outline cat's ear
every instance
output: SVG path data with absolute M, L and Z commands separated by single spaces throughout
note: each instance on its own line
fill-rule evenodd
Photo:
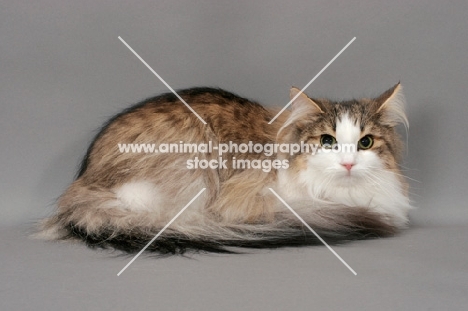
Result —
M 382 121 L 386 124 L 391 126 L 395 126 L 399 124 L 403 124 L 407 129 L 409 126 L 408 120 L 405 111 L 405 98 L 402 92 L 402 87 L 400 83 L 397 83 L 396 85 L 386 91 L 375 99 L 377 106 L 377 113 L 380 113 L 382 116 Z
M 279 130 L 277 135 L 277 139 L 284 141 L 285 140 L 292 139 L 291 131 L 284 131 L 287 127 L 294 123 L 303 122 L 303 121 L 310 122 L 310 117 L 316 115 L 323 113 L 322 108 L 315 102 L 297 88 L 293 87 L 290 90 L 290 94 L 291 106 L 292 110 L 290 114 L 284 123 Z
M 290 88 L 290 100 L 292 100 L 291 107 L 294 114 L 296 112 L 301 114 L 310 113 L 323 113 L 323 111 L 318 104 L 311 99 L 305 94 L 295 87 Z

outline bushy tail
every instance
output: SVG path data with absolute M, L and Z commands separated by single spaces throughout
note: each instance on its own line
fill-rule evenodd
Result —
M 150 252 L 166 255 L 171 254 L 182 254 L 188 251 L 205 252 L 232 253 L 239 252 L 231 247 L 256 248 L 273 248 L 289 246 L 321 245 L 323 243 L 289 211 L 277 212 L 274 223 L 231 225 L 206 222 L 200 225 L 176 226 L 167 228 L 146 250 Z M 333 207 L 312 210 L 296 210 L 319 236 L 329 244 L 336 244 L 354 240 L 365 239 L 387 236 L 396 233 L 397 228 L 386 218 L 365 208 Z M 59 224 L 61 233 L 60 239 L 78 239 L 83 241 L 92 248 L 110 248 L 132 253 L 139 252 L 163 228 L 146 228 L 136 227 L 130 230 L 126 230 L 104 225 L 91 232 L 81 225 L 73 222 L 63 223 Z

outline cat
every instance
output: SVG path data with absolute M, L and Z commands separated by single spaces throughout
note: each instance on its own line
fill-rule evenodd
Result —
M 392 235 L 408 225 L 408 212 L 411 207 L 408 195 L 408 185 L 397 164 L 401 160 L 402 142 L 395 128 L 400 124 L 408 127 L 402 87 L 399 83 L 377 97 L 337 102 L 331 100 L 310 98 L 295 87 L 290 90 L 291 109 L 283 112 L 271 123 L 278 110 L 268 109 L 256 102 L 217 88 L 191 88 L 177 92 L 206 123 L 206 125 L 172 93 L 163 94 L 143 101 L 114 116 L 102 128 L 89 147 L 74 181 L 59 199 L 55 213 L 41 222 L 39 235 L 46 239 L 64 240 L 71 239 L 84 241 L 90 247 L 111 248 L 131 253 L 139 251 L 202 189 L 207 188 L 146 250 L 162 254 L 180 254 L 186 251 L 232 252 L 232 247 L 266 248 L 321 244 L 318 240 L 274 194 L 270 187 L 290 206 L 328 243 Z M 131 144 L 179 145 L 181 149 L 184 143 L 211 146 L 209 151 L 192 150 L 188 152 L 124 152 L 121 147 Z M 231 145 L 275 146 L 317 146 L 316 152 L 277 150 L 273 155 L 263 152 L 244 152 L 234 149 L 221 154 L 220 145 Z M 351 151 L 337 152 L 337 147 L 345 144 L 356 147 Z M 211 168 L 194 167 L 202 163 L 215 165 Z

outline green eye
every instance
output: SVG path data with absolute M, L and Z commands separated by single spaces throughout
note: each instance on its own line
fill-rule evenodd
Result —
M 320 142 L 323 147 L 326 147 L 331 148 L 335 143 L 336 145 L 336 139 L 332 136 L 327 134 L 323 134 L 321 137 Z
M 358 145 L 359 149 L 364 150 L 371 148 L 374 142 L 372 136 L 368 135 L 366 135 L 359 140 Z

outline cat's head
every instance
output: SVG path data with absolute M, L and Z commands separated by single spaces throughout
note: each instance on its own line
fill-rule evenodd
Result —
M 408 121 L 404 111 L 404 98 L 402 92 L 402 87 L 399 83 L 377 97 L 370 99 L 362 99 L 336 102 L 325 99 L 311 99 L 296 88 L 291 88 L 292 111 L 278 133 L 278 143 L 305 143 L 318 148 L 308 152 L 289 156 L 290 168 L 306 184 L 308 191 L 315 195 L 330 189 L 347 188 L 373 188 L 392 188 L 404 189 L 404 183 L 399 172 L 398 163 L 402 149 L 402 143 L 396 130 L 397 125 L 402 124 L 407 127 Z

